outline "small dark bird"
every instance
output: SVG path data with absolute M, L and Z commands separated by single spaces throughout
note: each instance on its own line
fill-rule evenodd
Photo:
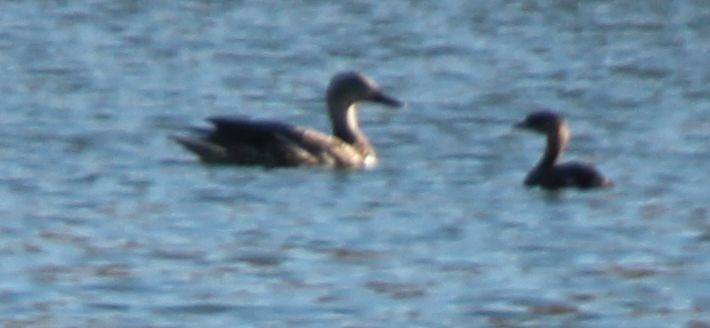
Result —
M 374 149 L 359 127 L 357 115 L 357 102 L 366 101 L 379 103 L 392 107 L 400 107 L 402 103 L 382 92 L 374 81 L 365 75 L 355 72 L 349 71 L 337 74 L 331 80 L 326 93 L 326 101 L 333 134 L 329 135 L 312 129 L 278 122 L 216 117 L 207 119 L 213 124 L 213 129 L 195 129 L 195 135 L 173 137 L 176 141 L 195 154 L 205 163 L 243 165 L 254 165 L 271 167 L 306 166 L 321 166 L 341 168 L 364 168 L 374 166 L 377 162 L 377 156 Z
M 528 174 L 524 182 L 527 187 L 538 186 L 545 189 L 554 190 L 567 187 L 574 187 L 582 189 L 609 187 L 613 185 L 612 181 L 603 177 L 594 167 L 588 164 L 577 162 L 571 162 L 559 164 L 557 162 L 565 148 L 570 138 L 570 131 L 563 117 L 553 112 L 547 111 L 540 111 L 529 114 L 522 122 L 516 123 L 515 127 L 534 131 L 546 135 L 547 141 L 545 152 L 539 162 Z

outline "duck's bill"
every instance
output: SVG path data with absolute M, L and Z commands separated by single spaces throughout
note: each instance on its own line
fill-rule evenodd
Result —
M 370 100 L 374 102 L 376 102 L 392 107 L 402 107 L 404 103 L 396 99 L 381 92 L 376 92 L 372 97 Z

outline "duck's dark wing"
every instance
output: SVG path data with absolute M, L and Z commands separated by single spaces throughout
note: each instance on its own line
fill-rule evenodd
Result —
M 242 143 L 251 144 L 255 146 L 264 145 L 275 142 L 280 139 L 287 138 L 289 139 L 298 138 L 297 127 L 292 126 L 284 123 L 273 121 L 256 121 L 247 119 L 219 117 L 212 117 L 207 120 L 213 124 L 214 129 L 209 136 L 209 140 L 214 143 L 222 145 L 228 145 L 234 143 Z
M 353 148 L 339 139 L 313 130 L 273 121 L 258 121 L 235 118 L 214 117 L 207 120 L 213 124 L 214 129 L 207 133 L 194 137 L 176 137 L 175 139 L 189 150 L 197 154 L 204 162 L 215 163 L 245 165 L 281 166 L 318 165 L 347 166 L 341 163 L 356 154 Z

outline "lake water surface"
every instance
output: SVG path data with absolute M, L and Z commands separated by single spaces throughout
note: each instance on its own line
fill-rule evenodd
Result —
M 406 1 L 140 1 L 3 1 L 0 10 L 0 322 L 9 327 L 710 327 L 710 2 L 698 0 Z M 331 75 L 348 68 L 368 73 L 389 93 L 409 103 L 405 110 L 390 111 L 371 104 L 362 106 L 360 121 L 382 158 L 377 169 L 364 171 L 206 167 L 167 137 L 212 115 L 233 115 L 282 120 L 329 130 L 322 99 Z M 523 188 L 522 179 L 543 151 L 542 137 L 512 129 L 512 124 L 532 111 L 546 108 L 558 110 L 567 116 L 574 135 L 566 158 L 590 161 L 617 183 L 613 190 L 551 193 Z

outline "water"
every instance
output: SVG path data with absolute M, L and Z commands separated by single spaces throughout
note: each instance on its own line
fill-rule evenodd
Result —
M 710 222 L 708 200 L 710 139 L 710 5 L 703 1 L 380 1 L 306 1 L 288 6 L 279 1 L 87 1 L 7 1 L 0 4 L 0 245 L 0 319 L 7 327 L 181 327 L 707 327 L 710 323 Z M 359 69 L 374 77 L 386 91 L 408 102 L 408 110 L 394 111 L 364 105 L 361 122 L 381 156 L 381 166 L 366 172 L 336 172 L 320 169 L 279 169 L 204 167 L 167 137 L 211 115 L 240 115 L 284 120 L 328 130 L 322 100 L 329 76 L 342 69 Z M 522 179 L 540 154 L 544 142 L 536 135 L 512 130 L 511 125 L 532 110 L 552 108 L 567 115 L 574 135 L 567 157 L 591 161 L 617 183 L 612 191 L 548 193 L 522 188 Z

